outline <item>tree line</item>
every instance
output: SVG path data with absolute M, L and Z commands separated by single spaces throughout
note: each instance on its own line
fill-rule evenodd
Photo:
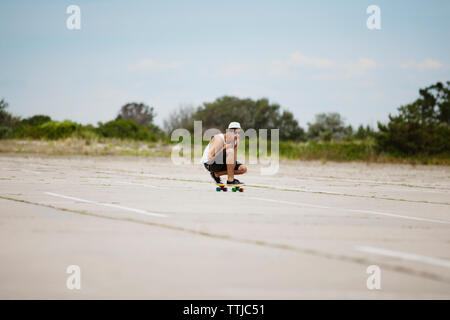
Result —
M 242 99 L 231 96 L 223 96 L 210 103 L 205 103 L 197 108 L 189 106 L 181 107 L 170 114 L 168 118 L 164 122 L 164 129 L 167 134 L 178 128 L 184 128 L 193 133 L 194 127 L 194 121 L 202 121 L 202 125 L 203 131 L 213 127 L 224 131 L 226 127 L 231 121 L 238 121 L 244 129 L 252 128 L 257 130 L 260 129 L 280 129 L 280 140 L 285 141 L 299 141 L 304 142 L 309 140 L 336 141 L 341 141 L 347 139 L 363 139 L 373 135 L 374 131 L 368 126 L 359 126 L 356 132 L 352 127 L 346 125 L 343 117 L 338 113 L 334 112 L 316 114 L 314 122 L 308 124 L 308 129 L 306 132 L 299 124 L 292 112 L 285 110 L 281 110 L 280 104 L 272 104 L 265 98 L 257 100 L 247 99 Z
M 264 129 L 280 129 L 280 140 L 301 142 L 314 141 L 348 141 L 373 139 L 378 150 L 400 155 L 437 154 L 450 152 L 450 80 L 444 84 L 440 82 L 419 90 L 419 97 L 412 103 L 399 107 L 396 115 L 390 115 L 387 123 L 378 122 L 378 130 L 362 125 L 355 129 L 350 125 L 346 125 L 344 118 L 338 113 L 318 113 L 305 131 L 299 124 L 292 112 L 282 109 L 280 105 L 265 98 L 255 100 L 238 98 L 233 96 L 222 96 L 211 102 L 206 102 L 195 108 L 191 106 L 181 107 L 170 114 L 164 122 L 163 129 L 153 123 L 156 116 L 155 109 L 143 103 L 129 103 L 121 107 L 116 118 L 105 123 L 99 122 L 96 126 L 78 124 L 69 120 L 58 122 L 45 115 L 36 115 L 22 120 L 7 111 L 8 104 L 3 98 L 0 102 L 0 138 L 14 138 L 59 139 L 74 136 L 88 139 L 98 137 L 142 140 L 147 141 L 167 140 L 173 130 L 177 128 L 184 128 L 192 132 L 195 120 L 202 121 L 202 129 L 215 128 L 224 130 L 229 122 L 238 120 L 243 128 Z

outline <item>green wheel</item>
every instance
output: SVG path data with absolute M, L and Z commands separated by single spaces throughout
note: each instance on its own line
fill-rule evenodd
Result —
M 232 188 L 232 192 L 236 192 L 237 189 L 234 187 Z
M 221 188 L 220 187 L 216 187 L 216 191 L 219 192 L 221 191 Z

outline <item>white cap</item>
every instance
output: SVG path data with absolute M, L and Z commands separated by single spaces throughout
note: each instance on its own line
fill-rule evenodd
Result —
M 237 129 L 237 128 L 241 129 L 240 123 L 238 122 L 231 122 L 228 127 L 228 129 Z

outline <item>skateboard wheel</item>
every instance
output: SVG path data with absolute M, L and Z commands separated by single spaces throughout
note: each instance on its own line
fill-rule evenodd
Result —
M 216 191 L 219 192 L 221 191 L 221 188 L 220 187 L 216 187 Z
M 224 192 L 227 192 L 227 188 L 225 186 L 223 189 Z
M 243 192 L 245 190 L 243 188 L 239 188 L 239 192 Z
M 236 192 L 237 189 L 234 187 L 232 189 L 233 192 Z

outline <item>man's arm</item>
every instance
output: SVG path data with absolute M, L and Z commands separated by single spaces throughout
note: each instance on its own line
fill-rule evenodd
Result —
M 230 131 L 226 133 L 226 141 L 225 146 L 227 155 L 226 159 L 226 163 L 229 164 L 234 164 L 236 160 L 236 155 L 235 157 L 237 144 L 236 141 L 236 135 L 234 132 Z
M 211 140 L 210 144 L 210 148 L 208 156 L 208 161 L 211 161 L 215 156 L 218 150 L 220 142 L 220 140 L 213 137 Z
M 226 134 L 226 161 L 227 171 L 228 181 L 234 181 L 234 170 L 236 159 L 236 142 L 235 144 L 236 135 L 234 132 L 228 131 Z

